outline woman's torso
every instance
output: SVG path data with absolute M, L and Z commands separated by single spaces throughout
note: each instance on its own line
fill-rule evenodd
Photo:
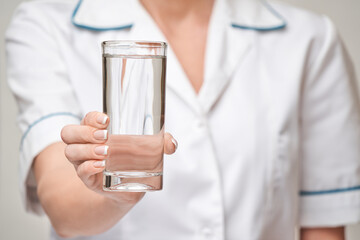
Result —
M 268 18 L 277 24 L 279 30 L 257 31 L 237 27 L 232 17 L 224 13 L 230 8 L 242 12 L 233 5 L 220 0 L 216 4 L 209 30 L 204 73 L 204 83 L 198 95 L 193 90 L 170 46 L 167 62 L 166 130 L 174 135 L 180 144 L 174 156 L 165 156 L 164 179 L 164 189 L 159 192 L 149 193 L 115 226 L 107 232 L 94 237 L 81 237 L 77 239 L 173 239 L 268 239 L 287 240 L 292 238 L 297 221 L 299 173 L 298 169 L 299 133 L 299 108 L 301 97 L 302 74 L 307 63 L 306 53 L 316 30 L 310 30 L 304 33 L 293 27 L 304 13 L 292 10 L 295 15 L 288 22 L 288 27 L 281 30 L 282 19 L 276 22 L 277 15 Z M 68 70 L 68 76 L 83 114 L 93 110 L 102 111 L 102 72 L 100 43 L 105 40 L 127 39 L 160 40 L 166 41 L 152 20 L 138 4 L 127 4 L 121 1 L 112 7 L 127 16 L 109 16 L 102 22 L 106 12 L 96 9 L 96 3 L 83 2 L 89 8 L 76 7 L 77 1 L 58 2 L 44 1 L 37 3 L 54 26 L 53 33 L 58 40 L 58 47 Z M 93 13 L 98 13 L 98 26 L 92 26 Z M 287 7 L 276 5 L 281 14 L 286 14 Z M 320 26 L 320 19 L 311 15 L 312 21 Z M 100 24 L 103 31 L 94 31 Z M 113 28 L 117 30 L 107 30 L 106 26 Z M 53 239 L 60 239 L 53 233 Z M 114 9 L 109 15 L 117 13 Z M 73 23 L 71 19 L 74 12 Z

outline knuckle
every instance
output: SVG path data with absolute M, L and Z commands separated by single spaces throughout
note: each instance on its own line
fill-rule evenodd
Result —
M 82 126 L 81 132 L 82 133 L 78 135 L 79 141 L 82 143 L 95 143 L 97 142 L 94 136 L 94 132 L 97 130 L 89 126 Z
M 97 116 L 101 113 L 94 111 L 90 112 L 88 112 L 85 116 L 83 120 L 83 123 L 84 125 L 97 126 L 96 120 L 97 118 Z
M 94 178 L 91 179 L 90 177 L 88 180 L 87 178 L 87 183 L 86 184 L 88 188 L 92 189 L 96 189 L 97 185 L 97 183 Z
M 94 137 L 94 132 L 97 130 L 93 128 L 87 128 L 85 132 L 86 133 L 82 135 L 85 141 L 92 142 L 92 143 L 97 141 L 96 140 Z
M 71 160 L 72 153 L 72 149 L 71 145 L 67 145 L 65 148 L 64 153 L 67 159 L 70 160 Z
M 87 113 L 83 119 L 84 120 L 82 120 L 84 125 L 88 125 L 89 121 L 89 120 L 91 117 L 91 112 L 90 112 L 88 113 Z
M 68 131 L 68 126 L 66 126 L 62 128 L 61 133 L 61 138 L 63 141 L 63 142 L 67 143 L 67 131 L 68 133 L 67 129 Z
M 93 146 L 92 144 L 87 144 L 82 150 L 85 155 L 86 155 L 86 159 L 96 159 L 96 154 L 94 153 Z
M 76 171 L 78 176 L 79 176 L 80 179 L 83 179 L 85 170 L 84 171 L 84 166 L 86 162 L 83 163 L 78 166 L 77 171 Z
M 85 180 L 87 175 L 88 175 L 89 169 L 90 165 L 89 167 L 89 163 L 90 162 L 86 161 L 81 164 L 79 166 L 77 170 L 77 174 L 84 182 L 84 178 Z
M 88 113 L 88 118 L 90 119 L 94 119 L 92 118 L 96 117 L 97 113 L 96 111 L 92 111 Z

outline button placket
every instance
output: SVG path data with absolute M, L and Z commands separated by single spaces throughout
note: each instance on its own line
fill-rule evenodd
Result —
M 208 227 L 204 227 L 201 231 L 203 235 L 204 236 L 208 238 L 212 236 L 214 233 L 212 228 Z
M 199 230 L 201 237 L 202 235 L 201 239 L 214 239 L 219 240 L 224 239 L 224 223 L 223 221 L 219 222 L 218 220 L 214 221 L 207 220 L 211 222 L 209 222 L 206 224 L 202 225 Z M 213 144 L 210 126 L 206 114 L 201 114 L 203 115 L 198 116 L 197 120 L 195 124 L 196 128 L 208 137 L 209 142 L 213 147 Z M 223 219 L 223 207 L 221 207 L 221 209 L 214 210 L 217 208 L 212 208 L 214 209 L 212 210 L 217 212 L 215 217 L 214 215 L 212 219 Z M 207 160 L 213 159 L 213 162 L 217 165 L 219 164 L 214 149 L 211 150 L 213 151 L 207 152 L 213 156 Z M 219 178 L 220 176 L 218 170 L 216 174 Z M 221 190 L 221 186 L 218 193 L 222 194 Z M 222 195 L 220 201 L 222 202 Z

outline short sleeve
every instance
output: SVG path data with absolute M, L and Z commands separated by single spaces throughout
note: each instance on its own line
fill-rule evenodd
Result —
M 316 40 L 319 51 L 310 63 L 303 89 L 303 93 L 301 117 L 301 137 L 302 141 L 301 152 L 301 167 L 300 218 L 300 227 L 321 227 L 340 226 L 360 221 L 360 134 L 359 101 L 357 84 L 352 64 L 342 43 L 330 19 L 324 18 L 324 34 Z
M 35 2 L 21 4 L 16 11 L 6 34 L 7 68 L 9 85 L 16 99 L 18 105 L 19 111 L 17 122 L 23 134 L 20 145 L 20 190 L 27 210 L 37 213 L 41 213 L 42 209 L 36 194 L 36 183 L 31 169 L 33 160 L 42 150 L 51 144 L 56 142 L 61 141 L 60 133 L 63 126 L 70 124 L 79 124 L 80 109 L 73 88 L 69 81 L 66 66 L 61 56 L 61 51 L 53 34 L 54 28 L 49 20 Z

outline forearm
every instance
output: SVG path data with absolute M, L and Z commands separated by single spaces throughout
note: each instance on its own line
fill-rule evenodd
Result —
M 334 228 L 302 228 L 300 232 L 300 240 L 317 240 L 321 239 L 332 240 L 345 240 L 345 231 L 344 227 L 338 227 Z
M 66 191 L 60 191 L 57 193 L 49 193 L 45 196 L 40 197 L 42 205 L 50 219 L 54 228 L 59 235 L 63 237 L 70 237 L 92 235 L 99 234 L 109 229 L 121 219 L 132 206 L 117 205 L 115 201 L 104 197 L 95 193 L 81 193 L 82 191 L 76 188 L 72 188 Z
M 61 143 L 57 143 L 50 146 L 38 155 L 33 166 L 38 185 L 38 195 L 42 205 L 57 233 L 65 237 L 71 237 L 79 235 L 92 235 L 101 233 L 110 228 L 120 220 L 136 203 L 124 200 L 122 203 L 103 196 L 88 189 L 78 177 L 73 167 L 67 160 L 64 155 L 65 144 Z

